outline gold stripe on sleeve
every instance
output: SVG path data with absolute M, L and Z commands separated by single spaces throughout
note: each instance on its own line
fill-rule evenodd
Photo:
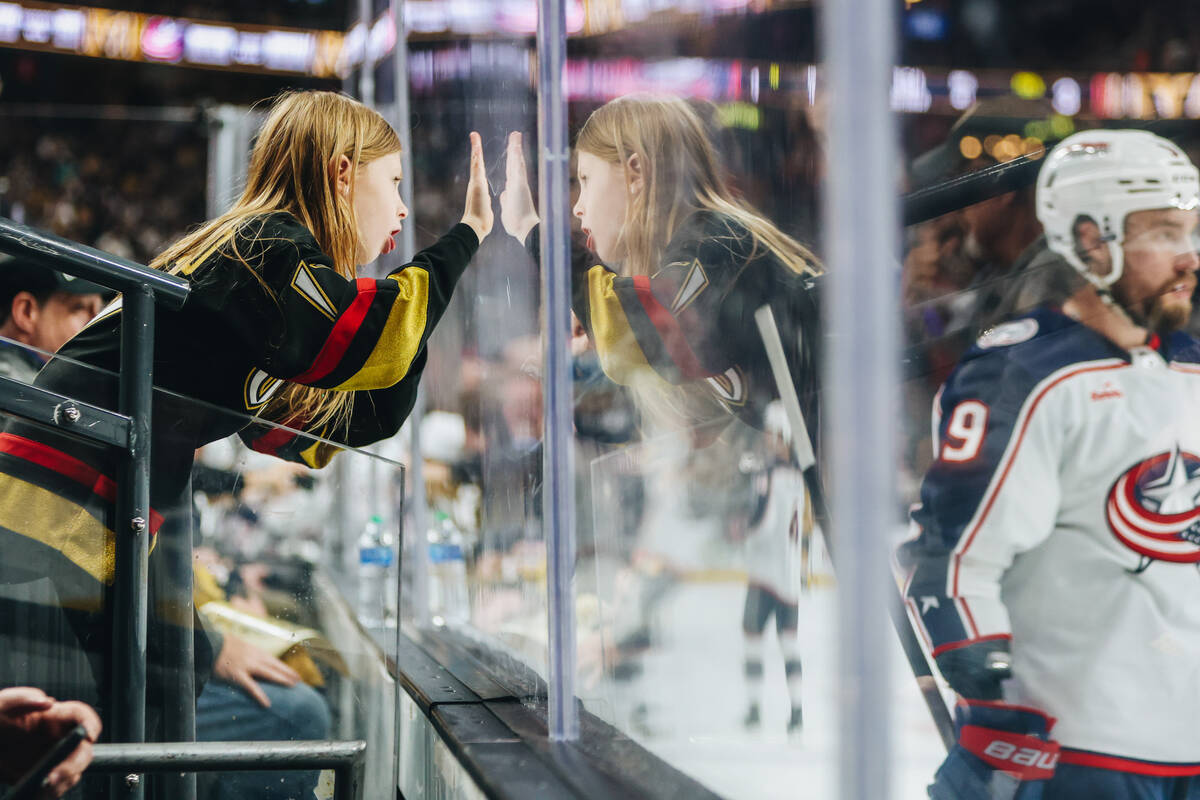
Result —
M 370 389 L 393 386 L 403 378 L 417 352 L 426 325 L 427 315 L 429 276 L 423 268 L 410 267 L 395 275 L 388 276 L 387 280 L 396 281 L 399 291 L 375 345 L 363 366 L 345 382 L 333 388 L 340 390 Z
M 5 476 L 0 482 L 0 525 L 17 534 L 41 543 L 57 551 L 98 581 L 108 585 L 112 585 L 115 553 L 115 535 L 84 508 L 48 490 L 11 476 Z
M 588 279 L 590 314 L 597 351 L 601 366 L 606 375 L 616 383 L 628 385 L 634 373 L 643 370 L 652 370 L 632 331 L 629 321 L 613 288 L 616 275 L 598 266 L 589 270 Z
M 300 455 L 305 464 L 314 469 L 321 469 L 328 465 L 332 459 L 341 449 L 323 442 L 314 442 L 314 444 L 302 451 Z

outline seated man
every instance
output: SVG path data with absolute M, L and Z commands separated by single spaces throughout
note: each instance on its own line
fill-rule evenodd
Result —
M 112 292 L 100 286 L 32 263 L 26 259 L 0 254 L 0 337 L 11 341 L 0 340 L 0 375 L 30 383 L 46 360 L 44 354 L 53 353 L 87 324 L 102 308 L 103 298 Z
M 329 711 L 323 699 L 283 662 L 237 637 L 198 631 L 199 636 L 212 647 L 197 647 L 199 675 L 212 675 L 197 702 L 197 739 L 204 741 L 314 739 L 326 737 Z M 31 383 L 47 358 L 86 325 L 101 309 L 108 289 L 16 257 L 0 254 L 0 338 L 0 375 Z M 86 689 L 88 669 L 50 583 L 0 570 L 0 614 L 9 620 L 0 630 L 0 646 L 22 655 L 0 670 L 0 686 L 43 679 L 59 697 L 98 702 Z M 279 797 L 311 797 L 319 773 L 309 771 L 293 773 L 232 773 L 199 781 L 212 800 Z

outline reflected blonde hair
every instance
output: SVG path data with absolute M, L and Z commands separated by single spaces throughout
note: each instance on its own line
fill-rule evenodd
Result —
M 622 167 L 628 183 L 633 176 L 629 158 L 637 154 L 643 184 L 640 192 L 627 191 L 626 213 L 618 240 L 626 249 L 622 271 L 628 275 L 651 275 L 661 267 L 667 245 L 690 214 L 705 209 L 735 222 L 749 234 L 752 245 L 747 261 L 754 260 L 762 247 L 797 274 L 818 275 L 823 271 L 819 261 L 804 245 L 787 235 L 730 190 L 704 122 L 692 107 L 681 98 L 637 93 L 614 99 L 592 113 L 577 136 L 576 149 Z M 673 386 L 649 370 L 632 374 L 629 384 L 641 412 L 651 422 L 664 427 L 702 423 L 728 413 L 705 384 L 698 382 Z M 736 238 L 742 235 L 730 225 L 729 235 Z
M 729 217 L 749 232 L 752 241 L 751 260 L 762 246 L 790 269 L 801 274 L 818 275 L 823 270 L 814 255 L 802 244 L 787 235 L 730 190 L 703 121 L 688 103 L 678 97 L 632 94 L 612 100 L 589 115 L 577 138 L 576 148 L 623 168 L 627 178 L 631 178 L 630 157 L 637 154 L 643 181 L 642 191 L 628 194 L 621 239 L 626 251 L 624 271 L 632 275 L 647 275 L 657 271 L 667 245 L 685 219 L 696 210 L 707 210 Z
M 380 114 L 350 97 L 329 91 L 296 91 L 277 96 L 258 134 L 250 158 L 245 188 L 231 209 L 180 239 L 151 262 L 150 267 L 176 273 L 190 265 L 193 260 L 228 241 L 233 257 L 244 265 L 266 289 L 262 277 L 237 247 L 236 234 L 254 235 L 246 226 L 254 217 L 283 210 L 292 214 L 310 231 L 339 274 L 351 280 L 357 276 L 358 225 L 353 206 L 356 170 L 376 159 L 401 150 L 400 138 Z M 314 428 L 331 423 L 332 428 L 349 420 L 354 393 L 290 384 L 263 412 L 263 416 L 277 421 Z M 336 191 L 337 164 L 344 155 L 352 164 L 349 196 Z

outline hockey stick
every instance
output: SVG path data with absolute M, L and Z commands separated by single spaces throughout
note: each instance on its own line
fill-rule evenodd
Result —
M 792 430 L 792 443 L 830 559 L 836 565 L 831 538 L 830 519 L 811 441 L 808 434 L 798 397 L 786 360 L 779 332 L 770 305 L 764 305 L 754 313 L 776 384 Z M 888 605 L 892 623 L 938 732 L 948 751 L 955 743 L 957 738 L 952 717 L 941 695 L 928 661 L 897 594 Z

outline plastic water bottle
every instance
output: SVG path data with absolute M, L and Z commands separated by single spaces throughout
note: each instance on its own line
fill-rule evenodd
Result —
M 394 606 L 395 585 L 393 581 L 395 558 L 393 537 L 383 524 L 380 516 L 374 515 L 368 520 L 358 540 L 359 561 L 358 570 L 358 611 L 360 622 L 366 627 L 383 627 L 395 618 L 387 612 Z
M 466 623 L 469 619 L 469 609 L 463 537 L 448 515 L 441 511 L 435 511 L 434 522 L 428 533 L 430 607 L 431 618 L 435 625 L 444 625 L 448 623 Z

